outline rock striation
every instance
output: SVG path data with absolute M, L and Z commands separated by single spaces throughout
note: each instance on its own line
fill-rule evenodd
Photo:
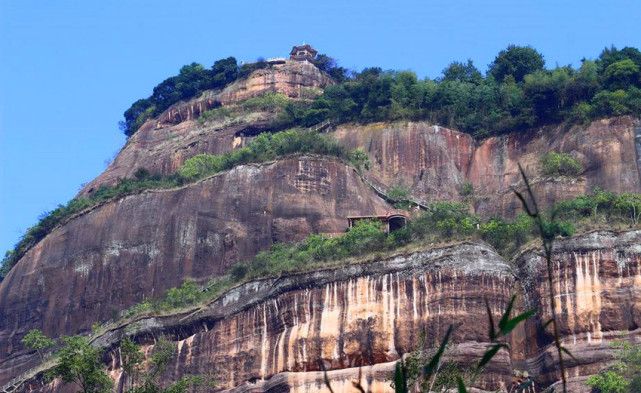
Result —
M 346 216 L 374 213 L 384 214 L 389 207 L 365 184 L 351 167 L 340 161 L 324 157 L 299 156 L 260 165 L 245 165 L 178 189 L 145 192 L 109 202 L 82 213 L 56 229 L 27 253 L 0 284 L 0 366 L 19 354 L 19 339 L 31 328 L 38 328 L 53 337 L 90 330 L 92 323 L 116 318 L 120 311 L 149 297 L 157 297 L 169 288 L 177 286 L 186 278 L 201 280 L 224 273 L 235 262 L 249 258 L 274 243 L 299 240 L 311 233 L 335 233 L 344 231 L 347 226 Z M 0 379 L 6 381 L 7 371 L 0 371 Z
M 488 346 L 487 317 L 483 298 L 487 298 L 496 321 L 513 294 L 520 295 L 519 311 L 534 308 L 540 311 L 510 337 L 512 350 L 500 352 L 474 386 L 485 391 L 505 390 L 511 385 L 513 369 L 526 370 L 533 376 L 538 390 L 561 378 L 551 338 L 541 326 L 551 316 L 547 297 L 547 269 L 537 247 L 526 250 L 508 263 L 483 243 L 465 242 L 447 246 L 433 247 L 305 272 L 247 283 L 234 288 L 204 308 L 176 315 L 142 318 L 112 329 L 97 340 L 97 344 L 110 348 L 105 360 L 117 386 L 125 386 L 127 377 L 120 370 L 118 342 L 125 336 L 132 336 L 149 355 L 159 336 L 172 340 L 177 351 L 162 380 L 169 382 L 188 374 L 217 375 L 217 388 L 229 392 L 327 392 L 319 360 L 328 371 L 328 377 L 335 391 L 351 391 L 353 381 L 360 379 L 362 385 L 374 392 L 392 392 L 390 381 L 395 361 L 424 342 L 427 347 L 436 347 L 450 323 L 457 327 L 446 355 L 448 360 L 465 367 L 472 367 Z M 638 324 L 640 298 L 634 289 L 641 278 L 641 230 L 622 232 L 598 231 L 558 241 L 554 253 L 553 280 L 563 344 L 575 357 L 566 359 L 571 391 L 585 391 L 584 380 L 612 360 L 613 351 L 610 345 L 616 339 L 641 340 Z M 59 385 L 41 383 L 36 378 L 23 387 L 27 390 L 59 391 Z
M 24 350 L 19 341 L 29 329 L 39 328 L 52 337 L 88 332 L 94 322 L 114 320 L 132 304 L 157 296 L 188 278 L 201 282 L 227 272 L 230 266 L 280 242 L 298 241 L 311 233 L 336 233 L 345 231 L 349 215 L 385 214 L 392 208 L 374 191 L 400 185 L 409 187 L 414 198 L 424 201 L 462 200 L 461 189 L 467 182 L 474 187 L 473 206 L 480 216 L 515 215 L 519 206 L 509 189 L 522 187 L 516 164 L 524 165 L 544 205 L 601 188 L 617 192 L 641 192 L 639 169 L 641 121 L 621 116 L 572 127 L 554 126 L 476 141 L 466 134 L 420 121 L 335 126 L 330 134 L 348 148 L 364 148 L 373 164 L 363 177 L 339 159 L 307 155 L 286 157 L 270 163 L 242 166 L 180 188 L 144 192 L 104 203 L 66 220 L 27 253 L 0 284 L 0 385 L 39 363 L 36 355 Z M 239 285 L 203 309 L 181 314 L 138 319 L 109 331 L 96 342 L 109 348 L 109 373 L 121 388 L 126 381 L 119 364 L 118 341 L 130 334 L 150 353 L 159 335 L 173 341 L 178 353 L 163 379 L 167 384 L 187 374 L 217 372 L 220 390 L 235 392 L 325 392 L 320 360 L 337 390 L 348 390 L 360 373 L 364 385 L 375 392 L 391 391 L 388 379 L 396 361 L 422 341 L 434 347 L 450 324 L 458 325 L 449 357 L 467 368 L 484 352 L 488 340 L 484 297 L 497 317 L 513 293 L 520 294 L 519 310 L 534 308 L 541 311 L 511 337 L 511 351 L 502 351 L 475 387 L 485 390 L 504 390 L 509 386 L 513 369 L 527 370 L 541 388 L 555 383 L 560 378 L 550 336 L 542 328 L 550 314 L 546 266 L 536 247 L 525 250 L 508 262 L 482 242 L 470 242 L 438 247 L 428 245 L 393 256 L 372 256 L 366 263 L 342 265 Z M 576 358 L 567 361 L 574 391 L 584 389 L 583 380 L 613 358 L 610 343 L 616 339 L 640 340 L 638 287 L 641 283 L 641 231 L 598 231 L 557 242 L 552 277 L 564 344 Z M 242 118 L 224 118 L 201 124 L 196 121 L 200 113 L 219 105 L 232 107 L 245 99 L 269 92 L 280 92 L 294 99 L 308 99 L 333 81 L 310 63 L 288 61 L 254 73 L 224 89 L 176 105 L 138 129 L 104 173 L 83 188 L 81 195 L 131 176 L 140 168 L 163 174 L 173 173 L 186 159 L 200 153 L 223 153 L 244 145 L 255 133 L 273 130 L 277 114 L 266 112 L 243 113 Z M 581 161 L 586 171 L 578 178 L 545 178 L 539 175 L 539 158 L 549 150 L 568 152 Z M 27 391 L 66 391 L 64 385 L 32 379 L 20 387 Z
M 143 124 L 139 130 L 130 137 L 123 148 L 103 173 L 83 187 L 80 193 L 86 195 L 101 185 L 113 185 L 120 178 L 132 177 L 138 169 L 144 168 L 153 173 L 168 174 L 175 172 L 187 158 L 203 153 L 221 154 L 241 145 L 244 134 L 254 134 L 261 131 L 270 130 L 276 119 L 275 114 L 262 112 L 247 113 L 239 118 L 215 120 L 206 124 L 199 124 L 196 119 L 205 111 L 219 105 L 232 106 L 249 98 L 272 92 L 283 94 L 293 99 L 306 99 L 315 96 L 334 81 L 309 62 L 287 61 L 285 63 L 272 65 L 268 68 L 256 70 L 246 78 L 237 81 L 221 91 L 206 91 L 200 97 L 173 105 L 156 119 L 152 119 Z
M 535 132 L 515 133 L 475 142 L 470 135 L 422 122 L 405 122 L 339 126 L 332 134 L 350 148 L 360 147 L 368 152 L 372 165 L 367 177 L 385 189 L 399 184 L 408 187 L 416 198 L 425 201 L 463 199 L 460 194 L 463 184 L 468 182 L 475 188 L 473 201 L 476 212 L 484 216 L 502 215 L 511 216 L 520 210 L 520 204 L 513 195 L 511 187 L 523 187 L 518 168 L 519 162 L 531 178 L 542 203 L 548 206 L 560 200 L 587 193 L 597 187 L 615 192 L 641 192 L 641 184 L 637 162 L 638 153 L 635 143 L 636 135 L 641 134 L 641 121 L 628 117 L 597 120 L 586 126 L 574 126 L 569 129 L 565 126 L 545 127 Z M 579 178 L 544 178 L 539 176 L 541 155 L 551 150 L 569 153 L 583 164 L 585 171 Z

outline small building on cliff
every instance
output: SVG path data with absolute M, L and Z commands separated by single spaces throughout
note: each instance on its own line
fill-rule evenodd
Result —
M 290 52 L 290 59 L 300 61 L 312 61 L 316 56 L 318 52 L 312 47 L 308 44 L 303 44 L 305 45 L 294 46 Z
M 359 221 L 372 220 L 374 221 L 377 220 L 384 224 L 384 228 L 386 233 L 390 233 L 391 232 L 405 227 L 407 223 L 407 215 L 400 213 L 390 213 L 383 215 L 375 215 L 353 216 L 348 216 L 348 227 L 351 228 L 356 225 Z

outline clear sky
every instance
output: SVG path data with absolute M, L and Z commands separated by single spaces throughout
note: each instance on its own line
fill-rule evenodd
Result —
M 341 65 L 355 69 L 367 66 L 414 70 L 421 77 L 436 77 L 450 61 L 471 58 L 483 72 L 499 51 L 511 43 L 532 45 L 544 54 L 548 66 L 578 64 L 581 58 L 595 58 L 606 45 L 641 47 L 641 2 L 630 0 L 507 0 L 503 1 L 407 0 L 384 1 L 366 0 L 271 1 L 267 0 L 206 1 L 18 0 L 0 0 L 0 252 L 9 249 L 40 214 L 72 198 L 81 185 L 99 174 L 126 140 L 116 126 L 123 112 L 136 99 L 148 96 L 155 85 L 167 77 L 176 74 L 180 66 L 195 61 L 210 67 L 216 59 L 232 55 L 245 62 L 261 57 L 285 56 L 293 44 L 305 42 L 338 59 Z

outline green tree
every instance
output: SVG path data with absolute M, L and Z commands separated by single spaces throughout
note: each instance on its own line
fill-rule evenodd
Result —
M 61 378 L 64 382 L 77 384 L 83 393 L 102 393 L 110 392 L 112 385 L 112 381 L 104 370 L 101 360 L 101 350 L 92 346 L 86 337 L 80 336 L 63 337 L 64 347 L 57 353 L 58 363 L 53 370 L 54 375 Z
M 212 88 L 220 88 L 232 82 L 237 79 L 239 70 L 238 66 L 237 61 L 234 57 L 230 57 L 218 60 L 213 64 L 212 69 Z
M 139 373 L 139 369 L 144 359 L 144 354 L 140 350 L 140 346 L 138 345 L 129 338 L 125 338 L 120 345 L 120 356 L 123 370 L 127 377 L 131 378 L 131 383 L 134 383 Z
M 638 85 L 641 81 L 641 76 L 640 67 L 630 59 L 624 59 L 611 64 L 605 69 L 604 76 L 606 85 L 610 90 L 625 89 L 631 85 Z
M 504 80 L 506 76 L 511 76 L 518 82 L 523 81 L 525 75 L 538 71 L 543 70 L 545 64 L 543 56 L 533 48 L 529 46 L 523 46 L 509 45 L 506 49 L 499 52 L 495 59 L 490 65 L 489 70 L 489 74 L 493 76 L 499 82 Z
M 468 59 L 466 63 L 460 62 L 453 62 L 445 68 L 442 72 L 444 81 L 455 81 L 473 83 L 478 84 L 482 82 L 483 78 L 481 73 L 473 64 L 472 60 Z
M 601 393 L 627 393 L 629 390 L 629 382 L 621 375 L 614 371 L 607 371 L 591 376 L 587 380 L 587 384 Z
M 41 359 L 44 359 L 43 350 L 55 346 L 55 341 L 45 335 L 41 330 L 37 329 L 32 329 L 23 337 L 21 341 L 24 346 L 30 349 L 36 350 Z

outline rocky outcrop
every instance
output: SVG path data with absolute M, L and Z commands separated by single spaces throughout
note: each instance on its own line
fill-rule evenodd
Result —
M 306 61 L 292 61 L 288 60 L 283 64 L 275 64 L 266 69 L 257 70 L 245 79 L 237 81 L 224 90 L 218 97 L 219 101 L 224 105 L 237 102 L 270 92 L 279 92 L 291 98 L 312 98 L 320 92 L 325 87 L 334 83 L 330 77 L 322 72 L 311 63 Z
M 487 348 L 487 317 L 483 298 L 487 298 L 496 321 L 513 293 L 519 295 L 519 311 L 535 308 L 539 312 L 512 335 L 510 352 L 501 351 L 478 380 L 475 387 L 485 390 L 505 389 L 510 386 L 513 369 L 526 370 L 534 377 L 538 390 L 561 378 L 551 337 L 541 326 L 550 318 L 546 266 L 538 248 L 526 249 L 509 264 L 483 243 L 468 242 L 447 246 L 430 248 L 348 264 L 343 264 L 277 278 L 260 280 L 238 286 L 204 308 L 172 316 L 143 318 L 111 330 L 97 340 L 96 344 L 109 348 L 108 362 L 110 374 L 119 385 L 125 382 L 119 363 L 118 341 L 128 334 L 142 345 L 146 354 L 150 353 L 157 338 L 163 336 L 175 343 L 176 354 L 162 380 L 173 381 L 186 374 L 216 375 L 219 389 L 231 392 L 297 391 L 328 392 L 318 361 L 323 362 L 334 391 L 348 391 L 359 377 L 363 386 L 375 392 L 391 392 L 390 381 L 395 361 L 403 354 L 416 349 L 422 339 L 427 348 L 437 346 L 449 324 L 457 326 L 446 358 L 464 367 L 472 367 Z M 585 391 L 585 377 L 602 369 L 613 358 L 613 340 L 641 341 L 639 322 L 640 297 L 635 289 L 641 279 L 641 230 L 624 232 L 598 231 L 557 242 L 554 250 L 553 279 L 563 344 L 575 358 L 565 357 L 571 392 Z M 28 386 L 39 391 L 53 387 L 34 380 Z
M 507 305 L 514 282 L 510 267 L 493 251 L 483 244 L 465 243 L 447 247 L 429 249 L 361 263 L 330 268 L 273 279 L 261 280 L 237 287 L 205 308 L 193 313 L 167 317 L 142 319 L 111 331 L 96 343 L 108 347 L 128 333 L 143 345 L 143 352 L 150 353 L 157 337 L 164 335 L 176 344 L 176 355 L 162 380 L 175 380 L 186 374 L 208 374 L 216 376 L 218 388 L 240 391 L 263 391 L 270 389 L 318 390 L 320 360 L 328 370 L 345 370 L 333 373 L 337 387 L 348 382 L 360 365 L 366 368 L 363 384 L 375 387 L 376 391 L 389 391 L 389 370 L 402 354 L 412 351 L 422 339 L 428 347 L 436 346 L 451 323 L 457 326 L 452 337 L 453 349 L 449 357 L 469 366 L 483 354 L 487 340 L 487 317 L 483 298 L 487 298 L 496 318 Z M 480 379 L 479 386 L 492 389 L 504 386 L 510 378 L 511 366 L 508 353 L 501 353 L 492 365 L 493 372 Z M 118 347 L 111 351 L 110 374 L 121 384 Z
M 144 192 L 106 203 L 81 214 L 53 231 L 26 254 L 0 284 L 0 362 L 2 382 L 19 368 L 20 339 L 30 328 L 38 328 L 52 336 L 89 331 L 92 323 L 117 317 L 120 311 L 148 297 L 158 297 L 165 289 L 177 286 L 187 277 L 197 280 L 223 273 L 236 261 L 247 259 L 274 243 L 300 240 L 309 233 L 342 232 L 347 228 L 347 216 L 375 213 L 384 214 L 389 207 L 365 185 L 351 167 L 337 160 L 322 157 L 305 156 L 288 158 L 267 164 L 241 166 L 191 185 L 176 189 Z M 9 371 L 1 365 L 11 365 Z
M 263 112 L 246 113 L 241 116 L 216 120 L 203 124 L 196 122 L 201 113 L 216 106 L 231 106 L 249 98 L 272 92 L 282 93 L 293 99 L 302 99 L 311 98 L 334 81 L 309 62 L 288 61 L 283 64 L 272 65 L 268 68 L 255 71 L 246 78 L 235 82 L 221 91 L 207 91 L 197 98 L 176 104 L 168 109 L 157 118 L 148 121 L 135 133 L 129 138 L 126 144 L 112 162 L 101 175 L 83 187 L 80 194 L 86 195 L 101 185 L 112 185 L 122 178 L 132 177 L 138 169 L 144 168 L 153 173 L 166 174 L 174 173 L 186 159 L 200 153 L 220 154 L 242 145 L 244 134 L 252 134 L 272 128 L 278 114 Z
M 597 372 L 612 359 L 614 350 L 611 345 L 614 340 L 641 341 L 641 296 L 637 291 L 641 280 L 641 231 L 620 232 L 598 231 L 573 238 L 557 242 L 554 251 L 552 275 L 553 289 L 556 296 L 556 307 L 563 344 L 575 358 L 565 357 L 569 377 L 574 380 L 582 381 L 586 376 Z M 523 350 L 531 374 L 538 376 L 539 383 L 547 385 L 560 379 L 559 366 L 550 334 L 541 326 L 552 317 L 548 295 L 548 276 L 545 261 L 539 250 L 530 250 L 521 254 L 515 261 L 526 301 L 525 307 L 540 310 L 538 317 L 526 324 L 526 338 Z M 576 392 L 586 385 L 575 383 Z
M 485 139 L 477 144 L 469 135 L 423 122 L 416 123 L 408 122 L 376 124 L 359 126 L 347 125 L 338 127 L 333 135 L 350 148 L 361 147 L 369 153 L 372 167 L 367 176 L 377 184 L 387 188 L 397 185 L 409 187 L 415 197 L 424 201 L 462 199 L 460 192 L 464 183 L 469 182 L 474 188 L 473 202 L 477 212 L 483 216 L 502 215 L 514 215 L 521 207 L 509 187 L 522 187 L 518 166 L 518 162 L 523 166 L 543 204 L 548 206 L 556 201 L 587 193 L 598 187 L 616 192 L 641 192 L 634 135 L 641 127 L 641 121 L 628 117 L 621 117 L 596 121 L 587 126 L 575 126 L 568 129 L 564 126 L 542 128 L 536 132 L 516 133 Z M 564 178 L 550 179 L 539 176 L 539 161 L 542 155 L 551 150 L 570 153 L 583 163 L 585 171 L 578 179 Z

